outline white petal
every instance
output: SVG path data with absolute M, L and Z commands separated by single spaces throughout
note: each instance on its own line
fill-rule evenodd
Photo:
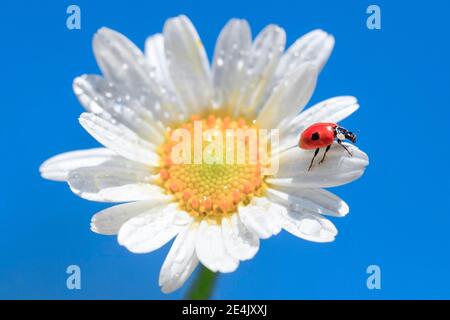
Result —
M 328 220 L 318 215 L 310 213 L 303 213 L 290 211 L 284 214 L 281 222 L 283 229 L 296 236 L 309 241 L 320 242 L 329 242 L 334 241 L 337 234 L 337 230 L 333 224 Z
M 196 253 L 201 263 L 213 272 L 217 272 L 227 273 L 235 271 L 239 264 L 239 260 L 234 258 L 226 251 L 220 226 L 213 222 L 209 222 L 204 219 L 201 222 L 198 228 L 198 232 L 196 242 Z
M 349 211 L 348 205 L 342 200 L 331 192 L 321 189 L 314 189 L 278 186 L 274 186 L 271 188 L 267 189 L 267 197 L 272 201 L 283 205 L 291 210 L 298 211 L 305 211 L 305 210 L 321 214 L 339 217 L 345 216 Z
M 273 178 L 266 179 L 267 183 L 275 185 L 287 186 L 305 188 L 320 188 L 337 186 L 348 183 L 360 177 L 369 163 L 367 155 L 355 146 L 347 143 L 343 143 L 353 155 L 351 156 L 339 145 L 335 143 L 328 152 L 325 161 L 321 164 L 318 163 L 321 158 L 323 150 L 318 155 L 310 171 L 308 169 L 315 150 L 302 150 L 297 147 L 288 150 L 282 153 L 279 157 L 279 169 Z
M 178 234 L 161 268 L 159 279 L 159 284 L 161 287 L 162 292 L 167 293 L 173 292 L 182 286 L 195 269 L 198 263 L 198 259 L 195 253 L 195 249 L 197 233 L 197 229 L 196 222 L 185 228 Z
M 91 201 L 110 202 L 118 202 L 137 201 L 152 198 L 154 193 L 162 190 L 154 184 L 157 176 L 151 173 L 148 167 L 118 157 L 117 159 L 110 160 L 97 166 L 79 168 L 71 171 L 68 176 L 68 182 L 72 191 L 81 197 Z
M 187 262 L 185 265 L 176 264 L 176 267 L 172 267 L 171 272 L 176 275 L 172 279 L 167 281 L 162 284 L 161 291 L 165 293 L 170 293 L 176 290 L 181 287 L 184 283 L 190 276 L 196 268 L 199 263 L 198 257 L 194 254 Z
M 215 86 L 215 96 L 218 103 L 224 108 L 228 108 L 230 114 L 234 114 L 234 111 L 240 91 L 244 84 L 245 74 L 245 62 L 251 48 L 252 41 L 250 28 L 247 20 L 235 19 L 231 19 L 222 30 L 218 38 L 215 49 L 212 70 L 214 86 Z
M 176 211 L 173 218 L 173 222 L 175 225 L 184 226 L 188 224 L 192 221 L 192 218 L 187 212 L 183 211 Z
M 134 253 L 147 253 L 155 250 L 161 247 L 176 235 L 180 231 L 182 227 L 173 224 L 173 216 L 177 209 L 178 204 L 171 204 L 164 207 L 151 208 L 147 211 L 127 221 L 120 229 L 118 233 L 118 242 L 130 251 Z
M 143 105 L 148 108 L 163 121 L 169 121 L 178 116 L 177 114 L 180 110 L 175 96 L 171 95 L 169 90 L 164 85 L 164 83 L 157 83 L 153 77 L 152 69 L 140 49 L 124 36 L 116 31 L 106 28 L 101 28 L 95 35 L 93 41 L 94 52 L 99 66 L 107 80 L 117 85 L 126 87 L 129 95 L 134 99 L 138 99 Z M 163 109 L 164 112 L 158 111 Z
M 261 239 L 265 239 L 280 232 L 281 228 L 279 220 L 279 215 L 287 210 L 285 208 L 277 204 L 271 202 L 264 198 L 260 198 L 254 197 L 248 206 L 239 207 L 239 216 L 243 224 L 252 232 L 258 235 Z
M 234 213 L 231 217 L 222 219 L 222 235 L 226 250 L 230 255 L 236 259 L 241 260 L 247 260 L 253 258 L 257 252 L 259 248 L 259 240 L 258 236 L 254 233 L 248 230 L 242 223 L 238 215 Z
M 159 158 L 155 152 L 156 146 L 147 141 L 144 140 L 135 133 L 126 127 L 118 123 L 113 123 L 99 117 L 91 113 L 82 113 L 79 119 L 80 123 L 95 139 L 106 147 L 114 151 L 127 159 L 152 166 L 157 166 Z
M 187 115 L 185 111 L 185 107 L 177 95 L 169 70 L 165 51 L 164 36 L 161 34 L 157 34 L 147 38 L 145 45 L 145 54 L 147 61 L 150 66 L 151 70 L 150 76 L 158 86 L 159 91 L 158 95 L 162 97 L 161 100 L 164 104 L 163 108 L 161 108 L 160 113 L 165 113 L 171 111 L 165 115 L 165 118 L 175 119 L 175 122 L 186 120 Z M 169 125 L 172 123 L 166 123 Z
M 284 77 L 273 91 L 267 102 L 259 113 L 256 120 L 260 127 L 269 129 L 278 128 L 279 123 L 284 119 L 291 119 L 307 104 L 313 93 L 316 85 L 317 77 L 317 69 L 314 63 L 306 62 L 297 67 L 295 71 L 290 76 Z
M 331 122 L 338 123 L 346 118 L 360 108 L 356 98 L 352 96 L 337 96 L 320 102 L 309 108 L 292 119 L 288 128 L 292 131 L 297 131 L 297 133 L 311 124 L 318 122 Z
M 73 85 L 74 91 L 82 105 L 89 111 L 94 113 L 103 119 L 120 123 L 128 128 L 144 139 L 150 141 L 158 145 L 164 140 L 165 128 L 163 124 L 158 118 L 156 112 L 151 113 L 150 108 L 141 106 L 142 102 L 129 95 L 128 91 L 101 77 L 96 75 L 84 75 L 74 79 Z
M 263 102 L 263 98 L 266 97 L 266 91 L 271 82 L 271 78 L 284 49 L 286 38 L 284 30 L 275 25 L 269 25 L 260 32 L 253 43 L 250 53 L 245 64 L 246 70 L 245 85 L 242 90 L 237 111 L 241 114 L 248 116 L 254 115 Z
M 113 152 L 105 148 L 94 148 L 92 149 L 80 150 L 63 153 L 50 158 L 43 163 L 42 164 L 39 169 L 42 177 L 46 179 L 57 181 L 66 181 L 69 172 L 80 167 L 95 166 L 119 156 Z
M 348 117 L 359 108 L 359 105 L 356 98 L 351 96 L 340 96 L 325 100 L 309 108 L 290 120 L 286 125 L 280 127 L 280 141 L 281 139 L 280 149 L 286 148 L 298 144 L 300 134 L 310 125 L 319 122 L 329 122 L 338 123 Z
M 156 81 L 158 83 L 165 84 L 165 86 L 173 90 L 173 84 L 170 78 L 167 62 L 165 54 L 164 38 L 162 34 L 157 34 L 147 38 L 145 44 L 145 55 L 149 65 L 150 65 Z
M 334 37 L 322 30 L 314 30 L 304 35 L 291 45 L 284 55 L 281 58 L 276 71 L 275 77 L 280 78 L 294 70 L 298 65 L 308 61 L 314 62 L 317 65 L 319 72 L 327 61 L 334 47 Z
M 97 62 L 104 75 L 111 81 L 118 83 L 123 83 L 131 87 L 150 87 L 149 80 L 149 65 L 147 65 L 145 58 L 141 51 L 129 40 L 123 35 L 115 31 L 108 28 L 100 28 L 94 36 L 93 41 L 93 47 Z
M 160 193 L 154 193 L 151 200 L 140 201 L 118 205 L 108 208 L 97 213 L 91 218 L 91 230 L 97 233 L 107 235 L 114 235 L 118 233 L 122 225 L 128 220 L 156 207 L 160 208 L 170 202 L 172 198 L 169 196 L 164 195 Z
M 187 110 L 193 113 L 201 112 L 205 107 L 211 107 L 212 103 L 212 83 L 207 56 L 202 43 L 194 27 L 189 19 L 185 16 L 179 16 L 167 20 L 165 24 L 163 33 L 164 37 L 167 62 L 172 81 L 180 98 Z

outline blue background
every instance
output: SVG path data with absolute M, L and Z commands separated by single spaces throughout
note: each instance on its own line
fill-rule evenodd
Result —
M 369 154 L 371 163 L 363 177 L 354 183 L 332 190 L 350 204 L 351 212 L 346 218 L 333 220 L 341 233 L 332 244 L 309 243 L 284 233 L 263 242 L 260 251 L 253 260 L 242 263 L 237 272 L 220 276 L 213 298 L 323 299 L 360 298 L 364 299 L 431 298 L 450 298 L 449 214 L 448 185 L 449 180 L 450 62 L 448 14 L 450 6 L 448 1 L 428 1 L 420 5 L 407 1 L 375 1 L 382 9 L 382 30 L 366 29 L 367 1 L 235 1 L 74 1 L 82 10 L 82 30 L 66 29 L 66 8 L 72 1 L 2 1 L 0 13 L 1 51 L 1 103 L 0 230 L 0 298 L 118 298 L 161 299 L 182 298 L 187 286 L 172 295 L 162 294 L 157 285 L 159 271 L 169 246 L 148 255 L 133 255 L 118 245 L 115 238 L 94 234 L 89 229 L 90 216 L 107 205 L 85 201 L 72 194 L 66 185 L 42 180 L 37 167 L 47 158 L 60 152 L 99 146 L 79 125 L 77 119 L 82 110 L 72 92 L 72 79 L 79 74 L 99 72 L 91 50 L 91 38 L 98 27 L 107 26 L 122 32 L 142 48 L 146 36 L 160 31 L 166 18 L 182 13 L 187 14 L 195 24 L 211 57 L 218 32 L 230 17 L 240 17 L 248 19 L 255 33 L 268 23 L 277 23 L 287 31 L 289 44 L 308 30 L 320 27 L 335 35 L 337 42 L 332 57 L 321 75 L 312 102 L 343 94 L 356 95 L 362 108 L 343 123 L 346 127 L 360 129 L 359 146 Z M 82 290 L 66 289 L 66 266 L 78 264 L 82 271 Z M 366 268 L 373 264 L 380 265 L 382 273 L 382 290 L 368 290 Z

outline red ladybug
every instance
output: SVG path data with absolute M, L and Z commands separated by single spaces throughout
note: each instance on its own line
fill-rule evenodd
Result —
M 309 172 L 313 164 L 314 160 L 318 153 L 320 149 L 326 147 L 324 154 L 319 164 L 323 162 L 327 153 L 336 139 L 339 145 L 341 145 L 352 157 L 351 153 L 346 146 L 342 144 L 343 140 L 347 139 L 353 143 L 356 143 L 356 135 L 335 123 L 315 123 L 304 130 L 300 137 L 299 144 L 299 148 L 308 150 L 315 149 L 315 153 L 308 169 Z

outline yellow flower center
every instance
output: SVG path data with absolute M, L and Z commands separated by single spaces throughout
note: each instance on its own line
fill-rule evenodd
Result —
M 161 161 L 159 169 L 159 184 L 168 194 L 172 194 L 177 200 L 181 209 L 198 218 L 206 217 L 219 220 L 225 216 L 235 213 L 239 205 L 247 205 L 253 196 L 262 196 L 266 186 L 261 171 L 261 166 L 259 156 L 259 147 L 256 148 L 256 156 L 252 159 L 249 152 L 251 140 L 248 136 L 243 139 L 245 147 L 244 161 L 239 161 L 238 148 L 235 144 L 230 154 L 230 146 L 226 139 L 230 135 L 230 131 L 248 132 L 247 129 L 257 129 L 255 125 L 242 118 L 234 119 L 212 115 L 203 117 L 194 116 L 188 121 L 174 128 L 168 128 L 166 140 L 158 149 Z M 203 157 L 200 163 L 195 161 L 195 142 L 191 141 L 188 157 L 188 162 L 180 163 L 174 160 L 174 152 L 181 141 L 173 141 L 173 135 L 176 129 L 182 129 L 195 139 L 195 135 L 201 127 L 201 141 L 199 145 Z M 213 151 L 211 155 L 222 161 L 205 163 L 204 154 L 211 154 L 211 135 L 216 139 L 221 139 L 224 151 L 218 155 Z M 234 137 L 231 141 L 237 141 Z

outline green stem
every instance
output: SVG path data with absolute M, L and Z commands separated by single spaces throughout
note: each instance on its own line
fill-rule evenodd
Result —
M 194 281 L 190 287 L 186 295 L 185 299 L 196 300 L 206 300 L 210 298 L 212 294 L 217 277 L 218 273 L 214 273 L 202 265 Z

